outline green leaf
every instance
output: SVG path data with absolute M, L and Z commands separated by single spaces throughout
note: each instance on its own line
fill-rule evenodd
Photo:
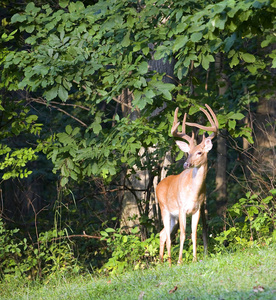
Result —
M 172 99 L 171 90 L 175 88 L 175 86 L 173 84 L 165 83 L 161 81 L 150 81 L 149 84 L 153 86 L 157 91 L 161 92 L 166 99 L 170 100 Z
M 154 56 L 155 60 L 158 60 L 163 58 L 167 56 L 170 52 L 171 51 L 169 47 L 168 49 L 168 47 L 164 45 L 159 45 L 161 46 L 158 46 L 155 53 L 154 52 Z
M 246 66 L 249 71 L 252 75 L 256 75 L 258 69 L 257 69 L 256 65 L 252 64 Z
M 202 65 L 205 70 L 208 70 L 210 62 L 214 62 L 215 61 L 213 56 L 209 54 L 208 55 L 204 56 L 206 55 L 202 55 Z
M 62 132 L 64 133 L 58 133 L 57 136 L 60 142 L 64 144 L 65 145 L 71 145 L 75 142 L 73 138 L 66 133 Z
M 66 177 L 62 177 L 61 181 L 60 182 L 60 183 L 62 187 L 66 186 L 66 185 L 68 182 L 68 178 Z
M 272 35 L 268 35 L 267 37 L 266 35 L 266 39 L 262 41 L 261 46 L 263 48 L 268 46 L 273 43 L 275 43 L 276 39 L 276 37 Z
M 147 46 L 145 47 L 144 48 L 143 46 L 142 51 L 145 56 L 147 56 L 150 50 L 151 49 Z
M 130 29 L 124 37 L 121 44 L 122 44 L 123 47 L 128 47 L 130 44 Z
M 202 36 L 203 36 L 201 32 L 195 32 L 197 33 L 193 33 L 191 36 L 191 41 L 195 43 L 201 40 Z
M 133 234 L 137 234 L 139 231 L 139 227 L 138 226 L 133 228 L 132 227 L 131 232 Z
M 226 116 L 230 119 L 239 120 L 242 120 L 245 116 L 241 113 L 237 112 L 239 113 L 230 113 Z
M 239 8 L 237 5 L 236 7 L 232 7 L 227 13 L 227 15 L 231 18 L 233 18 L 236 13 L 238 12 Z
M 229 120 L 228 124 L 230 129 L 235 129 L 236 125 L 236 121 L 234 120 Z
M 114 76 L 112 73 L 107 76 L 103 78 L 103 83 L 107 83 L 110 84 L 114 81 Z
M 71 134 L 72 136 L 76 136 L 80 131 L 80 128 L 79 127 L 75 127 L 72 133 Z
M 127 21 L 127 25 L 130 29 L 131 28 L 134 26 L 135 22 L 135 18 L 132 18 L 134 17 L 130 15 L 131 16 L 128 16 Z
M 174 52 L 175 52 L 184 47 L 188 40 L 188 36 L 187 35 L 183 36 L 185 35 L 177 37 L 173 45 L 173 48 L 172 48 Z
M 232 68 L 237 65 L 239 64 L 239 62 L 238 53 L 235 53 L 232 58 L 232 61 L 230 63 L 230 67 Z
M 33 67 L 33 70 L 38 74 L 40 74 L 44 76 L 48 73 L 49 69 L 49 67 L 47 66 L 41 65 L 37 65 Z
M 92 166 L 92 169 L 91 170 L 94 175 L 97 175 L 99 171 L 99 169 L 98 164 L 94 163 Z
M 273 196 L 269 196 L 267 197 L 263 199 L 262 198 L 262 202 L 266 203 L 266 205 L 267 203 L 268 205 L 273 198 Z
M 11 19 L 11 23 L 22 22 L 26 20 L 26 15 L 21 15 L 17 13 L 18 14 L 13 15 Z
M 108 237 L 108 233 L 105 231 L 100 231 L 100 234 L 104 237 Z
M 155 94 L 152 89 L 146 89 L 145 91 L 145 95 L 147 98 L 151 98 L 155 97 Z
M 271 194 L 276 195 L 276 189 L 273 189 L 269 191 Z
M 134 101 L 137 102 L 139 101 L 143 94 L 142 92 L 138 90 L 134 90 L 133 97 L 134 95 Z
M 60 0 L 59 3 L 60 7 L 62 8 L 66 8 L 68 6 L 69 0 Z
M 102 128 L 101 124 L 95 121 L 95 122 L 92 123 L 91 127 L 93 130 L 95 134 L 99 134 L 102 129 Z
M 60 99 L 64 102 L 66 102 L 66 101 L 68 98 L 68 91 L 61 85 L 59 85 L 58 91 L 58 95 Z
M 272 68 L 276 68 L 276 58 L 275 56 L 272 62 Z
M 143 75 L 144 73 L 145 75 L 148 71 L 148 63 L 145 61 L 144 61 L 139 65 L 138 70 L 138 72 Z
M 236 33 L 233 33 L 230 37 L 226 38 L 225 42 L 225 46 L 224 48 L 225 52 L 229 52 L 234 43 L 237 38 Z
M 26 32 L 28 33 L 32 33 L 34 31 L 35 27 L 34 25 L 29 25 L 31 26 L 27 26 L 25 29 Z
M 235 32 L 236 28 L 237 30 L 237 25 L 231 20 L 230 24 L 228 25 L 228 29 L 229 28 L 231 32 Z
M 63 82 L 62 80 L 63 86 L 67 89 L 65 90 L 70 90 L 72 86 L 72 83 L 66 80 L 68 79 L 64 78 L 63 77 Z
M 45 92 L 44 95 L 47 101 L 49 101 L 57 97 L 58 92 L 58 88 L 59 88 L 57 84 L 56 86 L 55 86 L 50 90 Z
M 252 63 L 255 62 L 256 58 L 255 60 L 255 56 L 249 53 L 246 53 L 240 52 L 240 56 L 244 61 L 248 63 Z
M 246 10 L 248 11 L 243 11 L 239 16 L 240 21 L 242 22 L 247 21 L 251 14 L 252 14 L 252 10 Z
M 27 11 L 25 12 L 31 13 L 35 8 L 35 4 L 33 2 L 29 2 L 31 3 L 27 3 L 29 4 L 27 5 L 25 10 Z
M 227 15 L 225 14 L 218 14 L 220 15 L 216 15 L 214 19 L 211 22 L 213 26 L 222 30 L 224 29 L 225 23 L 227 20 Z
M 71 126 L 69 125 L 68 125 L 65 127 L 65 131 L 69 136 L 72 132 L 73 131 Z

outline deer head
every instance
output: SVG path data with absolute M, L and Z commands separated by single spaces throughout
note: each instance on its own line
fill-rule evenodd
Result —
M 203 164 L 207 163 L 207 156 L 208 152 L 212 149 L 212 145 L 213 145 L 211 140 L 215 137 L 218 131 L 218 125 L 219 127 L 218 121 L 212 109 L 206 104 L 208 111 L 200 107 L 200 109 L 207 117 L 212 126 L 208 127 L 195 123 L 190 123 L 186 121 L 187 114 L 185 113 L 182 124 L 182 132 L 177 131 L 180 122 L 177 121 L 178 108 L 177 107 L 174 114 L 174 118 L 173 125 L 171 131 L 172 135 L 175 137 L 181 138 L 187 141 L 188 143 L 181 141 L 177 140 L 176 143 L 180 149 L 184 152 L 188 153 L 188 157 L 184 165 L 184 169 L 194 167 L 199 168 Z M 194 137 L 194 132 L 192 132 L 192 136 L 186 135 L 186 125 L 196 127 L 204 130 L 214 132 L 210 135 L 206 139 L 205 134 L 203 134 L 201 143 L 197 145 L 196 141 Z

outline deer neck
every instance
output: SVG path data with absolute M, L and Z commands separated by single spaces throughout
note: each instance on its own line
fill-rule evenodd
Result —
M 192 168 L 188 170 L 189 172 L 188 179 L 189 177 L 190 183 L 188 186 L 189 186 L 193 194 L 199 194 L 201 191 L 204 185 L 207 173 L 207 164 L 200 165 L 202 166 Z
M 195 167 L 191 169 L 192 173 L 192 179 L 195 183 L 198 182 L 200 183 L 201 182 L 203 183 L 205 181 L 207 173 L 207 164 L 204 164 L 198 167 Z

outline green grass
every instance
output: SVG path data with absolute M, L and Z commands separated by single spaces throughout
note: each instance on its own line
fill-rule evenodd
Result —
M 90 275 L 81 276 L 67 279 L 62 277 L 43 284 L 33 282 L 23 283 L 15 280 L 11 283 L 3 282 L 0 286 L 0 299 L 113 299 L 183 299 L 276 299 L 276 245 L 272 245 L 264 247 L 246 250 L 231 254 L 226 254 L 212 258 L 207 258 L 202 261 L 195 263 L 184 264 L 180 266 L 175 265 L 170 268 L 165 264 L 149 270 L 141 270 L 125 273 L 118 276 L 97 278 Z

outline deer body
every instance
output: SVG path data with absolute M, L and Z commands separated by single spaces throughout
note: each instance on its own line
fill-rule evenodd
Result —
M 205 189 L 198 184 L 198 178 L 202 177 L 202 180 L 205 180 L 203 167 L 200 169 L 192 169 L 184 170 L 181 174 L 177 175 L 172 175 L 164 179 L 158 186 L 156 191 L 158 199 L 159 205 L 166 208 L 173 216 L 179 216 L 179 208 L 182 208 L 187 214 L 191 214 L 197 211 L 200 207 L 201 201 L 198 201 L 200 195 L 205 193 Z M 187 184 L 192 182 L 193 189 L 189 184 Z
M 194 136 L 190 137 L 186 135 L 185 130 L 186 113 L 184 119 L 182 133 L 177 132 L 178 123 L 177 122 L 177 108 L 175 115 L 172 133 L 175 136 L 184 138 L 189 141 L 189 145 L 181 141 L 176 141 L 179 148 L 183 151 L 189 154 L 184 166 L 184 171 L 178 175 L 171 175 L 162 180 L 158 185 L 156 190 L 156 194 L 159 204 L 164 225 L 164 229 L 160 233 L 160 257 L 163 262 L 164 247 L 166 241 L 170 265 L 171 263 L 171 247 L 170 234 L 178 218 L 179 219 L 180 233 L 180 249 L 178 263 L 181 263 L 186 227 L 186 217 L 192 214 L 192 231 L 193 253 L 193 260 L 196 260 L 196 248 L 197 228 L 200 215 L 200 208 L 206 196 L 206 188 L 205 181 L 207 173 L 207 154 L 212 148 L 212 144 L 211 140 L 215 135 L 205 138 L 203 135 L 203 140 L 199 145 L 195 145 Z M 212 120 L 213 130 L 215 133 L 218 126 L 216 118 L 215 119 L 215 124 Z M 197 127 L 202 128 L 203 126 L 192 123 L 186 123 Z M 210 121 L 210 116 L 206 115 Z M 214 117 L 213 111 L 212 116 Z

